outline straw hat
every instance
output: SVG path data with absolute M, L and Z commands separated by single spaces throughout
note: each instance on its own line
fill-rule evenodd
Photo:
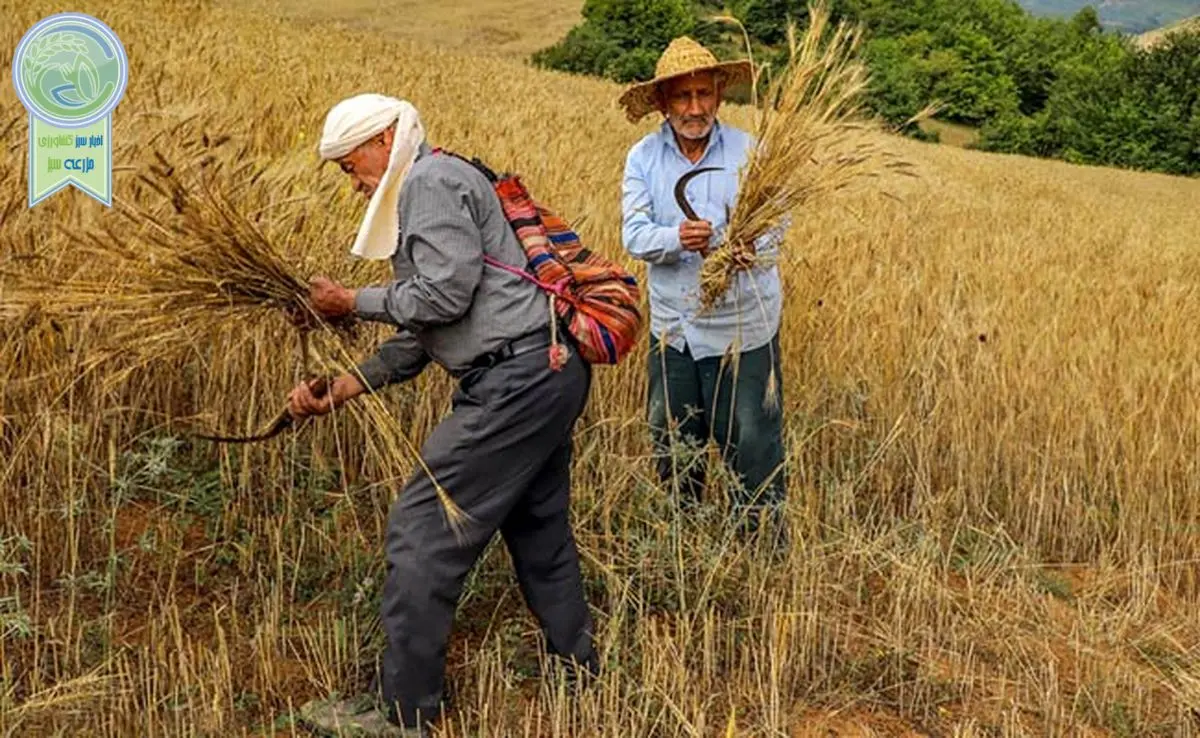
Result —
M 706 48 L 689 37 L 683 36 L 673 40 L 657 61 L 654 79 L 633 85 L 622 94 L 618 102 L 625 108 L 629 122 L 636 122 L 656 109 L 655 91 L 660 82 L 701 71 L 712 70 L 724 74 L 726 87 L 738 83 L 752 81 L 752 64 L 747 60 L 721 62 Z

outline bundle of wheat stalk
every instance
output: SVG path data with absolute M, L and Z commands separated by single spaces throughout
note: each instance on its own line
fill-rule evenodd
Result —
M 142 335 L 160 335 L 165 321 L 195 325 L 279 311 L 308 318 L 315 324 L 322 322 L 308 303 L 308 285 L 249 217 L 235 208 L 227 194 L 209 178 L 200 178 L 187 185 L 174 176 L 174 167 L 162 159 L 162 167 L 151 167 L 151 176 L 142 173 L 138 178 L 169 201 L 174 216 L 157 214 L 151 209 L 120 201 L 116 210 L 130 222 L 117 234 L 112 226 L 85 233 L 82 247 L 104 261 L 124 266 L 127 277 L 116 291 L 92 279 L 73 279 L 54 286 L 59 300 L 79 307 L 101 306 L 106 314 L 132 322 Z M 345 320 L 330 327 L 347 331 L 353 324 Z
M 325 321 L 308 304 L 308 282 L 251 219 L 234 205 L 227 182 L 253 183 L 255 174 L 240 170 L 218 179 L 215 167 L 189 178 L 159 154 L 159 164 L 138 175 L 139 181 L 154 191 L 132 202 L 117 198 L 113 215 L 91 229 L 63 228 L 74 245 L 74 255 L 82 267 L 58 278 L 43 273 L 10 272 L 4 302 L 7 310 L 38 308 L 61 319 L 99 321 L 106 325 L 104 345 L 95 345 L 68 370 L 76 374 L 106 367 L 105 382 L 119 383 L 127 371 L 148 363 L 176 360 L 182 347 L 213 343 L 215 336 L 228 334 L 231 326 L 257 324 L 264 319 L 285 326 L 281 318 L 289 316 L 322 333 L 351 340 L 355 337 L 355 320 Z
M 182 177 L 177 169 L 159 155 L 159 163 L 138 179 L 163 198 L 152 206 L 117 200 L 115 209 L 123 221 L 84 231 L 68 231 L 88 269 L 58 281 L 8 270 L 9 286 L 0 297 L 0 318 L 49 312 L 57 318 L 105 322 L 105 347 L 63 369 L 74 373 L 99 372 L 105 384 L 116 385 L 146 365 L 176 361 L 183 347 L 194 346 L 202 356 L 204 344 L 215 345 L 231 335 L 248 335 L 264 318 L 286 328 L 286 318 L 298 324 L 301 357 L 308 374 L 327 377 L 355 368 L 350 350 L 358 344 L 358 321 L 352 316 L 327 321 L 310 305 L 308 282 L 254 222 L 232 202 L 230 181 L 252 184 L 257 177 L 243 167 L 222 176 Z M 377 397 L 369 397 L 349 413 L 358 422 L 373 429 L 366 436 L 370 450 L 398 470 L 407 454 L 429 473 L 415 446 Z M 266 441 L 294 423 L 284 408 L 260 431 L 243 436 L 194 431 L 189 435 L 219 442 Z M 435 478 L 434 487 L 456 532 L 469 520 Z M 309 341 L 311 333 L 318 333 L 325 350 L 317 352 Z
M 737 200 L 720 245 L 706 258 L 701 273 L 701 301 L 703 309 L 711 309 L 725 294 L 736 274 L 762 264 L 764 256 L 756 253 L 755 243 L 785 221 L 789 214 L 859 180 L 890 171 L 909 175 L 909 165 L 881 147 L 880 137 L 869 135 L 880 128 L 861 110 L 869 81 L 867 68 L 858 55 L 862 28 L 841 22 L 829 33 L 831 23 L 826 1 L 810 6 L 808 28 L 798 41 L 794 25 L 788 28 L 789 62 L 779 75 L 774 74 L 758 108 L 754 132 L 757 142 L 743 170 Z

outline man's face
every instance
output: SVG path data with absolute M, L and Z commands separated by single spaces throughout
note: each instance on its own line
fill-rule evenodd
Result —
M 353 191 L 362 193 L 365 198 L 370 199 L 375 191 L 388 166 L 394 134 L 392 127 L 364 143 L 337 161 L 343 171 L 351 177 Z
M 710 71 L 686 76 L 665 82 L 661 88 L 661 103 L 664 113 L 674 131 L 681 137 L 694 140 L 706 137 L 712 129 L 720 103 L 721 95 L 720 85 L 714 73 Z

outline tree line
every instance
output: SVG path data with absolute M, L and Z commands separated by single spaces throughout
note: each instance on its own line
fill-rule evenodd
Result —
M 938 118 L 978 129 L 977 149 L 1193 176 L 1200 173 L 1200 31 L 1172 33 L 1152 48 L 1140 49 L 1130 36 L 1104 30 L 1096 11 L 1089 6 L 1068 19 L 1033 17 L 1013 0 L 832 0 L 834 18 L 863 23 L 865 30 L 863 53 L 873 75 L 867 103 L 878 116 L 899 127 L 933 100 L 943 105 Z M 790 20 L 803 27 L 808 13 L 807 0 L 597 0 L 585 0 L 582 22 L 556 43 L 533 54 L 532 61 L 539 66 L 626 82 L 652 78 L 656 59 L 672 38 L 688 33 L 725 59 L 744 54 L 741 30 L 713 18 L 728 13 L 742 22 L 757 60 L 777 69 L 786 62 L 786 27 Z M 937 138 L 913 125 L 904 130 L 915 137 Z

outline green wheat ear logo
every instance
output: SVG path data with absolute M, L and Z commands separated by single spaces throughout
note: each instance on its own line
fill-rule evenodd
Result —
M 29 207 L 71 184 L 107 206 L 112 203 L 112 114 L 123 95 L 128 81 L 128 61 L 122 44 L 113 30 L 97 18 L 81 13 L 67 12 L 49 16 L 36 23 L 20 40 L 13 58 L 12 77 L 18 97 L 29 114 Z
M 27 93 L 34 104 L 52 117 L 68 118 L 84 117 L 103 106 L 116 91 L 119 76 L 116 63 L 109 63 L 89 39 L 81 33 L 70 31 L 58 31 L 33 40 L 23 61 L 21 72 Z

